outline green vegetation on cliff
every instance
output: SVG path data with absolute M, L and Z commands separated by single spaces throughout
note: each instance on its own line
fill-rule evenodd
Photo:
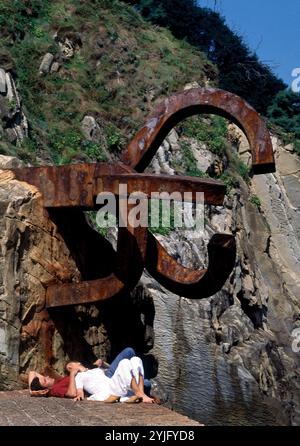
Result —
M 277 94 L 268 110 L 268 115 L 270 123 L 276 125 L 275 131 L 277 131 L 285 143 L 293 143 L 296 153 L 300 154 L 300 93 L 295 93 L 289 89 L 290 90 L 281 91 Z
M 246 99 L 255 109 L 269 118 L 271 123 L 275 125 L 272 129 L 287 143 L 293 143 L 296 152 L 300 155 L 300 94 L 287 90 L 284 82 L 275 75 L 269 67 L 258 59 L 257 55 L 250 50 L 241 36 L 233 31 L 226 25 L 225 18 L 215 11 L 201 6 L 202 2 L 194 0 L 122 0 L 130 4 L 150 22 L 169 29 L 173 35 L 180 39 L 184 39 L 203 52 L 217 67 L 219 71 L 219 87 L 232 92 Z
M 168 28 L 176 38 L 184 39 L 205 53 L 210 60 L 219 68 L 219 86 L 244 98 L 255 108 L 260 112 L 265 113 L 278 92 L 286 87 L 283 81 L 276 76 L 268 66 L 259 60 L 256 54 L 252 52 L 241 37 L 227 26 L 224 18 L 218 13 L 207 8 L 201 7 L 196 0 L 123 0 L 134 6 L 148 20 L 160 26 Z
M 181 89 L 187 82 L 196 81 L 203 86 L 207 78 L 216 79 L 217 71 L 201 52 L 185 42 L 177 40 L 169 31 L 151 26 L 131 7 L 116 0 L 60 1 L 31 0 L 19 1 L 2 0 L 0 4 L 0 66 L 12 73 L 22 100 L 23 110 L 29 121 L 29 137 L 15 148 L 6 142 L 0 146 L 2 152 L 14 153 L 33 162 L 36 156 L 50 162 L 63 163 L 76 159 L 101 160 L 118 154 L 138 129 L 156 101 Z M 97 124 L 97 138 L 88 138 L 81 129 L 84 116 L 92 116 Z M 55 70 L 41 74 L 38 69 L 46 53 L 51 53 L 57 63 Z
M 129 1 L 107 0 L 25 0 L 1 0 L 0 5 L 0 67 L 12 74 L 21 98 L 23 110 L 29 122 L 28 136 L 21 141 L 11 141 L 0 124 L 0 152 L 15 155 L 32 163 L 48 162 L 61 164 L 76 161 L 103 161 L 118 156 L 139 128 L 145 118 L 158 101 L 182 89 L 185 84 L 195 81 L 202 86 L 207 84 L 219 86 L 235 92 L 246 98 L 259 110 L 267 111 L 275 130 L 281 132 L 285 142 L 294 142 L 295 148 L 300 154 L 299 96 L 289 91 L 278 91 L 285 86 L 251 54 L 240 38 L 227 27 L 222 17 L 211 11 L 197 6 L 193 0 L 167 0 L 163 2 L 156 0 Z M 223 157 L 227 136 L 227 123 L 219 117 L 210 118 L 210 124 L 204 119 L 194 117 L 180 124 L 180 132 L 185 136 L 205 142 L 214 154 Z M 9 129 L 12 113 L 19 107 L 14 99 L 6 100 L 0 95 L 0 116 Z M 196 166 L 190 150 L 185 145 L 183 159 L 186 173 L 199 176 L 205 175 Z M 242 165 L 236 163 L 236 169 L 245 180 L 249 174 Z M 52 58 L 48 69 L 40 68 L 46 54 Z M 149 21 L 159 24 L 152 26 Z

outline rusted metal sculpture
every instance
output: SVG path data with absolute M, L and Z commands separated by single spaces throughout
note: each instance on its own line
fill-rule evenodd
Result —
M 119 163 L 103 163 L 37 167 L 18 169 L 13 170 L 16 178 L 36 186 L 42 194 L 45 208 L 76 207 L 85 210 L 96 208 L 95 199 L 100 192 L 111 192 L 117 196 L 120 184 L 126 184 L 128 192 L 141 191 L 150 197 L 151 192 L 192 192 L 192 201 L 196 201 L 196 192 L 204 192 L 205 204 L 222 205 L 226 187 L 221 181 L 178 176 L 151 175 L 141 173 L 148 165 L 165 137 L 177 123 L 189 116 L 200 113 L 213 113 L 226 117 L 237 124 L 245 133 L 249 141 L 252 154 L 252 164 L 253 174 L 275 172 L 275 166 L 272 145 L 268 131 L 264 123 L 255 110 L 239 97 L 225 91 L 214 89 L 192 89 L 166 99 L 154 112 L 129 145 Z M 222 288 L 234 266 L 236 253 L 235 238 L 230 234 L 215 234 L 208 243 L 209 264 L 207 269 L 193 270 L 184 267 L 171 257 L 150 232 L 144 227 L 133 228 L 129 225 L 125 228 L 120 227 L 118 233 L 116 264 L 113 272 L 108 277 L 76 283 L 58 283 L 48 287 L 46 295 L 46 307 L 53 307 L 101 301 L 133 288 L 140 278 L 144 268 L 167 289 L 182 296 L 199 299 L 213 295 Z M 126 197 L 119 197 L 119 206 Z

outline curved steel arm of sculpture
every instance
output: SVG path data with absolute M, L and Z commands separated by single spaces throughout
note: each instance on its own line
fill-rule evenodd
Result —
M 138 171 L 143 170 L 149 163 L 164 139 L 172 128 L 186 117 L 201 113 L 209 113 L 218 114 L 227 118 L 234 122 L 243 130 L 247 137 L 250 145 L 252 156 L 252 169 L 254 174 L 266 173 L 275 171 L 275 165 L 272 145 L 269 133 L 265 124 L 255 110 L 241 98 L 231 93 L 216 89 L 196 89 L 188 90 L 167 99 L 159 105 L 129 145 L 121 160 Z M 195 271 L 185 268 L 172 258 L 154 237 L 149 233 L 147 253 L 146 267 L 151 274 L 169 290 L 186 297 L 193 298 L 209 297 L 222 288 L 234 266 L 234 261 L 236 254 L 236 244 L 233 236 L 222 234 L 215 234 L 210 241 L 209 247 L 209 265 L 207 270 Z
M 149 199 L 151 192 L 193 192 L 193 201 L 197 192 L 203 191 L 206 204 L 222 205 L 226 187 L 219 181 L 179 176 L 158 176 L 140 173 L 149 163 L 165 137 L 176 124 L 188 116 L 200 113 L 212 113 L 222 115 L 237 123 L 245 133 L 249 141 L 252 153 L 254 174 L 275 171 L 273 151 L 269 134 L 264 123 L 256 112 L 242 99 L 225 91 L 213 89 L 192 89 L 166 99 L 156 110 L 130 144 L 122 157 L 124 163 L 114 163 L 80 164 L 65 166 L 49 166 L 37 168 L 14 169 L 16 178 L 35 185 L 42 193 L 45 207 L 78 207 L 82 209 L 96 209 L 95 198 L 99 192 L 110 192 L 117 196 L 119 183 L 128 185 L 128 195 L 133 191 L 142 191 Z M 132 228 L 128 223 L 126 228 L 119 228 L 117 247 L 117 258 L 115 270 L 107 277 L 78 283 L 55 284 L 48 287 L 46 298 L 48 307 L 92 302 L 107 299 L 126 290 L 132 289 L 138 281 L 145 267 L 157 280 L 174 293 L 191 298 L 201 298 L 213 295 L 223 286 L 234 266 L 236 251 L 234 236 L 226 234 L 214 234 L 208 245 L 209 264 L 207 269 L 195 270 L 185 268 L 172 258 L 145 227 Z M 119 205 L 123 206 L 127 198 L 119 195 Z
M 167 252 L 151 234 L 148 234 L 148 241 L 146 263 L 146 268 L 153 277 L 166 288 L 173 293 L 192 299 L 206 298 L 218 292 L 223 286 L 233 269 L 235 264 L 236 252 L 236 246 L 235 239 L 232 235 L 226 234 L 214 234 L 208 244 L 208 268 L 199 270 L 193 270 L 179 265 L 177 261 L 170 256 Z
M 249 142 L 252 155 L 252 169 L 254 174 L 268 173 L 275 171 L 275 165 L 272 145 L 269 133 L 265 124 L 256 111 L 246 102 L 241 98 L 231 93 L 219 89 L 207 88 L 204 89 L 198 88 L 187 90 L 179 94 L 174 95 L 162 102 L 149 117 L 144 126 L 137 134 L 128 146 L 121 160 L 139 172 L 143 171 L 147 166 L 164 139 L 173 127 L 185 118 L 196 114 L 209 113 L 221 115 L 236 123 L 244 132 Z
M 44 206 L 50 208 L 68 208 L 77 207 L 85 209 L 95 209 L 96 198 L 99 193 L 104 192 L 119 195 L 119 184 L 127 185 L 127 193 L 126 197 L 119 197 L 119 205 L 131 193 L 141 191 L 149 199 L 152 192 L 166 192 L 170 194 L 176 191 L 192 193 L 191 197 L 193 202 L 197 200 L 196 192 L 204 192 L 204 200 L 206 204 L 222 205 L 226 189 L 223 183 L 217 180 L 185 177 L 142 174 L 137 174 L 130 168 L 121 164 L 97 163 L 93 164 L 78 164 L 74 165 L 33 167 L 14 169 L 14 174 L 17 179 L 35 185 L 42 195 Z M 117 260 L 114 272 L 107 277 L 78 283 L 71 283 L 55 284 L 48 287 L 46 295 L 47 307 L 51 307 L 89 302 L 95 302 L 107 299 L 126 290 L 132 289 L 137 283 L 143 271 L 146 262 L 148 229 L 141 227 L 133 228 L 128 223 L 128 227 L 119 227 L 117 246 Z M 129 209 L 127 205 L 127 217 Z
M 137 173 L 129 167 L 121 164 L 99 163 L 74 164 L 58 166 L 27 167 L 14 169 L 15 178 L 21 181 L 25 181 L 37 187 L 42 194 L 44 206 L 52 208 L 71 207 L 80 207 L 84 209 L 95 209 L 97 196 L 101 193 L 109 193 L 118 196 L 120 190 L 119 185 L 126 186 L 126 200 L 132 192 L 140 192 L 150 200 L 152 193 L 168 192 L 170 194 L 179 190 L 182 194 L 189 191 L 192 195 L 192 201 L 195 202 L 197 192 L 203 192 L 205 204 L 222 205 L 226 191 L 226 187 L 222 181 L 212 179 L 183 176 L 155 175 Z

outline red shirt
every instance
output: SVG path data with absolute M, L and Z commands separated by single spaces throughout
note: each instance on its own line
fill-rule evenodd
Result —
M 61 398 L 65 397 L 66 392 L 67 392 L 70 381 L 70 377 L 68 376 L 66 376 L 57 380 L 56 380 L 50 391 L 48 395 L 52 397 L 57 397 Z

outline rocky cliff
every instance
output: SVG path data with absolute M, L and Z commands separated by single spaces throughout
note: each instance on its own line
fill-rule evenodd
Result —
M 5 64 L 0 67 L 0 132 L 1 140 L 4 135 L 10 144 L 22 143 L 24 138 L 28 136 L 28 124 L 27 119 L 22 109 L 21 104 L 20 96 L 10 71 L 5 71 Z
M 45 287 L 56 281 L 75 281 L 91 273 L 101 251 L 107 259 L 107 247 L 92 228 L 90 235 L 81 232 L 82 216 L 68 214 L 68 225 L 62 223 L 67 219 L 62 215 L 50 215 L 42 208 L 40 194 L 31 186 L 15 180 L 10 170 L 1 171 L 1 371 L 1 389 L 10 389 L 20 385 L 20 374 L 34 367 L 41 370 L 52 368 L 62 374 L 64 361 L 69 358 L 100 355 L 108 358 L 126 345 L 132 345 L 141 353 L 150 352 L 157 358 L 159 365 L 154 387 L 168 405 L 207 424 L 299 424 L 299 353 L 292 351 L 293 330 L 299 327 L 299 276 L 300 260 L 299 237 L 299 189 L 300 163 L 297 156 L 274 136 L 273 141 L 277 166 L 277 173 L 255 177 L 249 185 L 240 177 L 226 198 L 224 207 L 207 207 L 206 212 L 206 227 L 204 237 L 195 239 L 189 230 L 173 230 L 167 236 L 156 235 L 168 250 L 185 266 L 196 268 L 206 264 L 206 245 L 213 232 L 234 233 L 239 247 L 235 268 L 223 290 L 211 298 L 195 301 L 173 295 L 146 274 L 132 294 L 104 304 L 79 306 L 48 313 L 45 309 Z M 149 169 L 156 172 L 175 173 L 174 164 L 181 162 L 180 138 L 174 129 L 159 150 Z M 199 169 L 209 171 L 222 161 L 196 140 L 188 139 Z M 247 142 L 237 127 L 230 125 L 231 151 L 237 150 L 246 163 L 250 161 Z M 19 166 L 16 159 L 2 157 L 2 167 L 9 168 Z
M 292 351 L 293 330 L 300 326 L 299 317 L 299 268 L 300 264 L 299 237 L 300 162 L 296 154 L 291 152 L 291 147 L 284 147 L 275 135 L 273 141 L 277 166 L 277 173 L 254 177 L 249 186 L 239 177 L 239 187 L 234 189 L 226 200 L 224 208 L 211 208 L 206 210 L 208 219 L 204 239 L 195 240 L 188 231 L 175 231 L 167 236 L 158 236 L 167 249 L 186 266 L 196 268 L 206 264 L 206 245 L 212 232 L 226 232 L 235 234 L 238 245 L 238 253 L 235 268 L 224 289 L 211 298 L 195 301 L 173 295 L 158 284 L 148 275 L 144 276 L 142 282 L 145 295 L 153 299 L 155 306 L 154 331 L 155 335 L 154 352 L 159 359 L 159 372 L 156 380 L 159 391 L 164 397 L 169 405 L 209 424 L 294 424 L 299 425 L 299 353 Z M 179 138 L 174 130 L 160 150 L 151 167 L 156 171 L 170 172 L 170 158 L 178 156 Z M 232 124 L 230 130 L 233 151 L 237 150 L 244 162 L 249 162 L 249 148 L 246 137 Z M 199 168 L 207 170 L 215 157 L 197 141 L 190 141 Z
M 118 296 L 105 303 L 46 311 L 45 306 L 45 289 L 51 283 L 94 278 L 108 273 L 113 256 L 109 243 L 93 229 L 90 217 L 81 213 L 45 212 L 37 189 L 15 179 L 10 169 L 20 166 L 20 160 L 0 155 L 0 389 L 12 389 L 22 386 L 20 376 L 31 368 L 62 373 L 66 359 L 91 359 L 97 355 L 109 360 L 122 348 L 131 344 L 139 354 L 151 353 L 157 358 L 159 367 L 154 389 L 168 405 L 207 424 L 300 424 L 299 353 L 292 350 L 293 330 L 300 327 L 299 291 L 300 249 L 299 244 L 300 222 L 300 161 L 290 145 L 285 147 L 274 134 L 273 141 L 277 166 L 276 174 L 258 176 L 247 182 L 234 170 L 225 178 L 229 184 L 224 207 L 206 208 L 206 229 L 202 238 L 195 239 L 189 231 L 168 231 L 167 235 L 155 235 L 183 265 L 196 268 L 207 264 L 206 244 L 214 232 L 235 233 L 238 246 L 236 266 L 223 290 L 208 299 L 193 301 L 170 294 L 146 273 L 131 295 Z M 38 2 L 42 11 L 19 10 L 17 4 L 5 1 L 6 8 L 12 7 L 15 14 L 4 14 L 8 25 L 1 30 L 0 55 L 0 149 L 5 155 L 15 154 L 32 163 L 61 163 L 118 158 L 125 141 L 130 139 L 156 102 L 182 88 L 187 82 L 196 81 L 202 86 L 217 84 L 217 70 L 199 51 L 175 39 L 165 30 L 150 27 L 134 10 L 114 1 L 97 8 L 91 7 L 91 2 Z M 153 172 L 171 174 L 182 173 L 219 176 L 226 170 L 233 154 L 238 155 L 247 165 L 250 161 L 248 143 L 237 128 L 230 124 L 228 141 L 223 155 L 210 151 L 208 145 L 191 136 L 181 136 L 179 131 L 173 130 L 163 143 L 149 169 Z M 114 243 L 117 234 L 114 229 L 107 238 Z M 184 156 L 182 142 L 190 146 Z
M 67 358 L 82 358 L 92 359 L 97 356 L 107 356 L 109 345 L 103 326 L 99 320 L 99 311 L 94 307 L 80 307 L 49 313 L 45 308 L 45 288 L 53 282 L 77 281 L 81 276 L 79 255 L 90 257 L 86 250 L 86 241 L 82 242 L 79 228 L 83 218 L 68 215 L 67 228 L 60 222 L 66 217 L 62 215 L 51 216 L 42 205 L 40 193 L 32 186 L 16 180 L 9 168 L 21 167 L 17 159 L 0 155 L 1 167 L 7 170 L 0 170 L 0 200 L 1 248 L 0 329 L 0 388 L 4 390 L 18 388 L 23 385 L 19 376 L 31 369 L 46 371 L 53 369 L 62 374 L 64 370 L 64 364 Z M 94 247 L 98 248 L 93 240 Z M 86 240 L 89 235 L 85 233 Z M 69 242 L 70 237 L 74 242 Z M 105 247 L 101 251 L 105 253 Z

